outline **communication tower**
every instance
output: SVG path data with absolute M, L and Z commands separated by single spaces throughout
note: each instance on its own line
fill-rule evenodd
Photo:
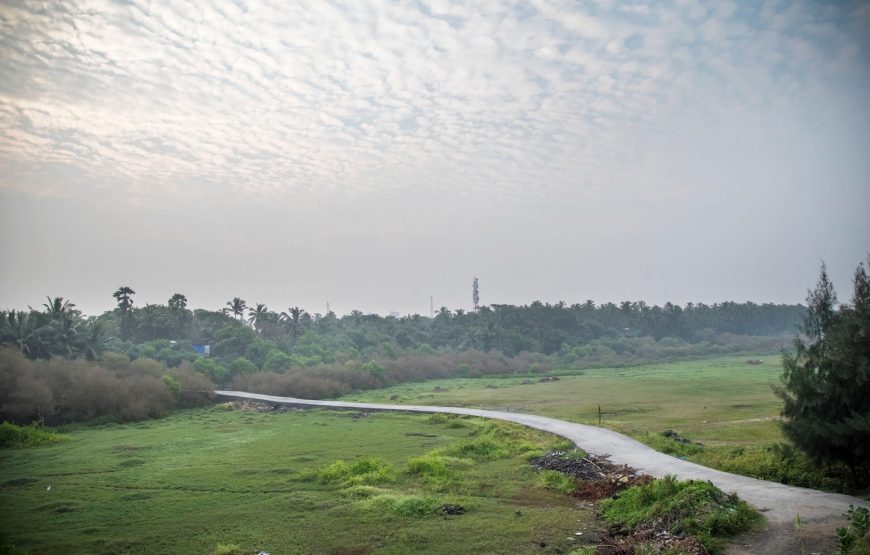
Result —
M 473 283 L 473 300 L 474 310 L 477 311 L 479 307 L 479 285 L 478 278 L 474 276 Z

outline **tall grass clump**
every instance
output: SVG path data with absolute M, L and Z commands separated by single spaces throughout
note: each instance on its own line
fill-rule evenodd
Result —
M 409 459 L 407 466 L 407 471 L 409 474 L 436 479 L 444 479 L 449 478 L 452 473 L 449 465 L 450 459 L 442 455 L 430 453 L 425 455 Z
M 352 462 L 338 460 L 322 469 L 315 471 L 314 477 L 323 484 L 338 483 L 345 485 L 365 485 L 385 483 L 393 481 L 395 476 L 394 468 L 389 464 L 375 457 L 364 457 Z
M 644 523 L 655 522 L 672 533 L 694 536 L 712 553 L 720 553 L 724 545 L 722 538 L 748 530 L 760 522 L 762 516 L 734 494 L 727 495 L 708 482 L 696 481 L 680 481 L 671 475 L 663 479 L 627 489 L 616 498 L 602 501 L 599 506 L 603 518 L 609 522 L 633 529 Z
M 547 489 L 568 495 L 572 493 L 575 488 L 573 480 L 561 472 L 554 470 L 543 470 L 538 473 L 538 479 L 542 486 Z
M 35 424 L 21 426 L 7 422 L 3 422 L 0 426 L 0 448 L 22 448 L 61 442 L 68 440 L 68 437 L 57 433 L 53 431 L 42 428 Z

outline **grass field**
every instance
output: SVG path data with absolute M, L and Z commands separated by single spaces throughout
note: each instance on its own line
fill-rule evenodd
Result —
M 780 356 L 751 357 L 758 364 L 747 364 L 747 357 L 728 357 L 621 368 L 608 368 L 550 373 L 561 377 L 558 382 L 538 382 L 544 376 L 533 374 L 520 377 L 442 380 L 403 385 L 346 396 L 342 400 L 461 406 L 496 409 L 538 414 L 586 424 L 598 424 L 598 410 L 601 406 L 601 425 L 630 435 L 658 450 L 714 468 L 794 485 L 839 491 L 845 486 L 841 479 L 826 476 L 800 453 L 777 449 L 785 441 L 778 423 L 781 402 L 771 387 L 777 385 L 782 371 Z M 694 443 L 685 445 L 663 437 L 662 432 L 671 429 Z
M 671 428 L 688 437 L 711 445 L 746 446 L 770 445 L 783 439 L 776 421 L 782 404 L 770 386 L 777 384 L 782 370 L 780 356 L 752 357 L 763 362 L 755 365 L 746 364 L 746 357 L 728 357 L 632 367 L 585 370 L 579 375 L 561 375 L 559 382 L 537 383 L 541 376 L 533 374 L 521 377 L 441 380 L 403 385 L 346 396 L 342 400 L 420 404 L 437 404 L 511 410 L 539 414 L 586 424 L 598 424 L 598 406 L 602 411 L 602 425 L 628 434 L 657 433 Z M 523 385 L 528 379 L 536 383 Z
M 559 438 L 517 426 L 466 418 L 382 413 L 365 417 L 346 412 L 294 411 L 283 413 L 234 412 L 211 408 L 180 412 L 168 418 L 131 424 L 79 428 L 69 433 L 69 441 L 41 447 L 0 451 L 0 529 L 4 543 L 32 553 L 256 553 L 259 549 L 273 553 L 439 553 L 494 552 L 528 553 L 567 552 L 575 545 L 574 532 L 595 527 L 592 511 L 577 509 L 565 494 L 550 490 L 527 464 L 528 454 L 559 445 Z M 467 513 L 454 516 L 438 515 L 439 506 L 460 504 Z

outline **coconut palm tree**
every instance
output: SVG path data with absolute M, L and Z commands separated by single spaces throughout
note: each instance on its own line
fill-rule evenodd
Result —
M 257 303 L 254 308 L 248 308 L 248 321 L 255 330 L 261 331 L 268 318 L 268 309 L 266 305 L 262 303 Z
M 243 320 L 245 310 L 247 307 L 246 303 L 242 298 L 236 297 L 226 303 L 227 306 L 234 316 L 240 320 Z
M 34 318 L 24 311 L 10 310 L 12 311 L 2 313 L 3 317 L 0 320 L 0 344 L 9 344 L 14 345 L 26 356 L 30 358 L 35 358 L 40 355 L 43 350 L 42 339 L 40 335 Z
M 109 341 L 113 338 L 106 336 L 104 323 L 94 318 L 83 323 L 79 328 L 77 350 L 88 360 L 96 360 L 105 349 Z
M 282 313 L 281 317 L 289 326 L 289 335 L 295 340 L 301 333 L 301 320 L 307 315 L 306 311 L 297 306 L 298 307 L 289 307 L 287 313 Z

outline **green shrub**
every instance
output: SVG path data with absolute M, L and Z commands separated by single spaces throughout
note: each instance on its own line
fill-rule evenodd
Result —
M 347 485 L 376 484 L 390 482 L 394 479 L 394 470 L 392 466 L 374 457 L 363 457 L 351 463 L 341 460 L 336 461 L 323 469 L 316 471 L 315 476 L 322 483 L 343 483 Z
M 3 422 L 0 426 L 0 448 L 22 448 L 60 442 L 68 440 L 69 438 L 53 431 L 44 429 L 35 424 L 21 426 L 7 422 Z
M 708 482 L 696 481 L 679 481 L 672 476 L 645 485 L 632 487 L 622 492 L 618 498 L 603 500 L 599 506 L 602 515 L 606 521 L 634 529 L 642 523 L 657 521 L 674 533 L 696 536 L 710 552 L 720 552 L 723 546 L 722 538 L 747 530 L 761 521 L 760 515 L 733 494 L 727 495 Z
M 870 555 L 870 541 L 866 537 L 870 528 L 870 512 L 867 508 L 850 505 L 849 509 L 845 515 L 849 520 L 849 526 L 846 528 L 837 528 L 837 555 Z
M 175 399 L 178 400 L 181 394 L 181 386 L 180 382 L 171 375 L 167 373 L 162 376 L 161 380 L 168 389 Z
M 427 454 L 422 456 L 409 459 L 407 467 L 407 472 L 411 474 L 434 478 L 447 478 L 451 473 L 448 463 L 448 459 L 444 456 L 433 454 Z

